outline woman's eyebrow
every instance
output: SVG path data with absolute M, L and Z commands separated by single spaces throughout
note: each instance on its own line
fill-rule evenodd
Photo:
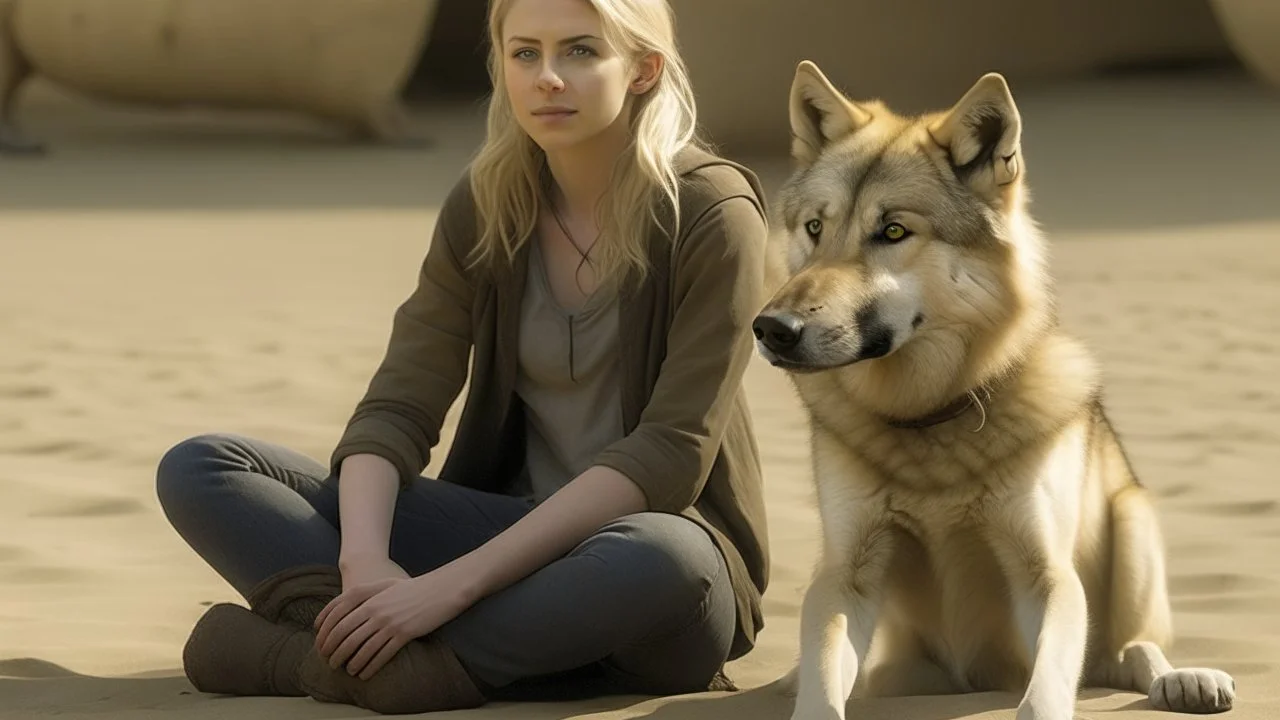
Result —
M 598 37 L 590 34 L 580 34 L 563 39 L 557 44 L 564 45 L 570 44 L 586 40 L 602 40 Z M 529 44 L 540 44 L 539 39 L 520 36 L 513 36 L 508 39 L 508 42 L 519 42 Z

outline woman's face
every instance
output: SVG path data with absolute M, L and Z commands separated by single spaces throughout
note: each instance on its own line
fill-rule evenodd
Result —
M 502 29 L 504 82 L 518 122 L 537 144 L 548 152 L 572 146 L 594 138 L 609 129 L 625 125 L 631 93 L 645 91 L 652 83 L 646 79 L 636 80 L 637 69 L 605 41 L 599 14 L 588 0 L 515 0 L 506 15 Z

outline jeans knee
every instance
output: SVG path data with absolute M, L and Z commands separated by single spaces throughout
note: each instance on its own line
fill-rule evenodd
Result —
M 617 560 L 630 580 L 630 590 L 647 603 L 663 604 L 662 619 L 645 636 L 614 652 L 608 662 L 639 691 L 664 695 L 705 691 L 727 658 L 732 641 L 736 607 L 724 560 L 710 535 L 696 523 L 681 516 L 657 513 L 643 513 L 619 519 L 604 529 L 617 544 Z
M 236 443 L 238 437 L 225 433 L 206 433 L 187 438 L 169 448 L 162 456 L 157 465 L 155 478 L 157 499 L 165 513 L 171 517 L 174 513 L 196 504 L 193 500 L 201 488 L 201 484 L 210 478 L 210 462 L 227 456 L 227 450 Z
M 689 519 L 673 514 L 645 512 L 620 518 L 602 528 L 599 538 L 602 545 L 611 546 L 612 554 L 646 596 L 669 604 L 675 612 L 692 614 L 706 602 L 712 588 L 726 571 L 719 550 L 705 530 Z

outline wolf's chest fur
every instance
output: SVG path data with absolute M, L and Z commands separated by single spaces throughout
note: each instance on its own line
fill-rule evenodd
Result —
M 896 642 L 917 643 L 951 678 L 956 687 L 968 690 L 1015 690 L 1026 681 L 1034 651 L 1021 642 L 1009 576 L 1000 561 L 1012 554 L 1023 555 L 1017 562 L 1036 564 L 1030 550 L 1011 546 L 1006 528 L 1017 521 L 1027 498 L 1038 494 L 1060 511 L 1050 530 L 1060 545 L 1074 546 L 1081 512 L 1093 512 L 1088 474 L 1087 406 L 1064 426 L 1060 418 L 1042 425 L 1015 394 L 969 412 L 942 425 L 918 429 L 890 428 L 849 412 L 836 416 L 816 415 L 815 474 L 830 539 L 843 537 L 843 525 L 860 514 L 855 504 L 875 507 L 895 541 L 884 584 L 882 633 L 898 636 Z M 852 549 L 828 546 L 837 556 Z

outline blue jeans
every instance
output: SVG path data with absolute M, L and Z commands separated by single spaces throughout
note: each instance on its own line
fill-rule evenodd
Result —
M 735 604 L 724 561 L 708 535 L 692 521 L 675 515 L 646 512 L 617 519 L 561 557 L 500 592 L 488 596 L 436 631 L 486 692 L 502 696 L 502 690 L 559 687 L 573 695 L 585 684 L 611 692 L 669 694 L 704 690 L 726 661 L 735 626 Z M 187 439 L 166 452 L 157 470 L 157 491 L 164 513 L 180 536 L 243 596 L 269 575 L 301 564 L 337 564 L 340 548 L 338 480 L 323 464 L 287 448 L 237 435 L 211 434 Z M 478 547 L 523 517 L 533 506 L 527 499 L 479 491 L 422 477 L 397 496 L 389 548 L 390 558 L 412 576 L 426 573 Z

